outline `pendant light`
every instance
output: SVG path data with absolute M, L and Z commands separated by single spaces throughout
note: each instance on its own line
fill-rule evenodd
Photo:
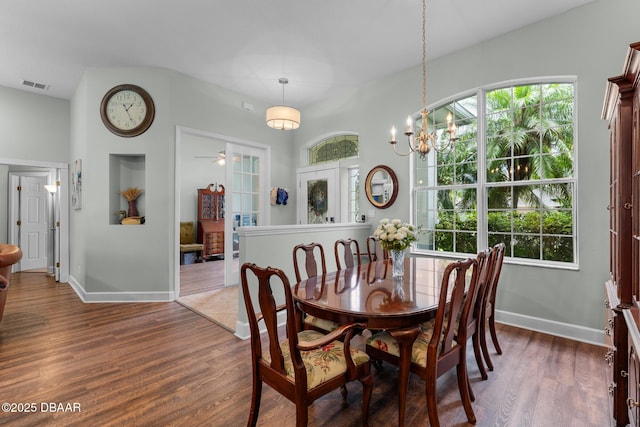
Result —
M 284 102 L 284 88 L 287 83 L 288 85 L 288 79 L 284 77 L 281 77 L 278 82 L 282 85 L 283 96 L 282 105 L 272 106 L 266 110 L 266 124 L 271 128 L 283 130 L 290 130 L 297 129 L 300 125 L 300 111 L 294 108 L 286 106 Z

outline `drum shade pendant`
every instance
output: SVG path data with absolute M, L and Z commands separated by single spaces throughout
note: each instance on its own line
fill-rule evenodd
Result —
M 283 96 L 282 105 L 272 106 L 266 110 L 266 124 L 271 128 L 283 130 L 290 130 L 297 129 L 300 125 L 300 111 L 294 108 L 290 107 L 284 105 L 284 88 L 287 83 L 288 85 L 288 79 L 283 77 L 279 79 L 279 83 L 282 84 Z

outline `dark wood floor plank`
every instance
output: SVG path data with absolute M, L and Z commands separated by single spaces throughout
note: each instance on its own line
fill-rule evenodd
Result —
M 0 324 L 0 387 L 3 401 L 19 403 L 34 402 L 39 406 L 43 403 L 81 403 L 81 413 L 0 413 L 0 424 L 12 426 L 216 426 L 233 427 L 246 425 L 251 387 L 249 344 L 177 303 L 83 304 L 68 285 L 56 283 L 42 274 L 21 273 L 13 275 L 4 318 Z M 473 406 L 480 426 L 608 426 L 608 406 L 603 348 L 499 324 L 498 331 L 504 355 L 497 355 L 489 343 L 495 370 L 483 382 L 471 351 L 468 358 L 469 371 L 476 398 Z M 339 392 L 329 393 L 310 407 L 310 426 L 360 426 L 360 383 L 349 384 L 348 402 L 343 404 Z M 382 371 L 375 373 L 370 422 L 371 427 L 393 425 L 397 417 L 397 370 L 386 364 Z M 466 417 L 460 403 L 454 372 L 439 378 L 437 395 L 442 426 L 467 426 Z M 265 427 L 287 427 L 295 424 L 295 407 L 288 401 L 265 385 L 258 425 Z M 407 426 L 428 426 L 423 381 L 411 375 L 407 403 Z

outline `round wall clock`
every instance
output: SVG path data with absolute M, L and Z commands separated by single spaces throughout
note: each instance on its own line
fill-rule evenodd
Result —
M 100 108 L 100 112 L 103 123 L 112 133 L 124 137 L 132 137 L 137 136 L 145 132 L 151 125 L 154 119 L 155 111 L 153 100 L 147 91 L 138 86 L 130 84 L 123 84 L 112 88 L 103 97 Z

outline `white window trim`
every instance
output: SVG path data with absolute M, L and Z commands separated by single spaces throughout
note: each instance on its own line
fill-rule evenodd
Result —
M 486 93 L 493 90 L 506 87 L 531 84 L 560 83 L 570 83 L 574 85 L 574 111 L 573 168 L 574 172 L 573 177 L 561 180 L 565 182 L 571 182 L 574 187 L 574 194 L 572 210 L 574 249 L 574 262 L 572 263 L 523 258 L 505 257 L 505 262 L 510 264 L 571 270 L 579 270 L 579 236 L 577 224 L 579 223 L 579 186 L 578 171 L 579 167 L 578 138 L 578 86 L 577 75 L 560 75 L 507 80 L 482 86 L 444 98 L 428 107 L 428 111 L 433 111 L 441 106 L 475 94 L 478 98 L 478 109 L 477 113 L 478 121 L 478 157 L 477 212 L 478 236 L 477 245 L 478 249 L 488 247 L 488 230 L 487 209 L 485 202 L 487 189 L 495 184 L 486 182 Z M 416 185 L 416 162 L 423 161 L 413 154 L 413 159 L 410 163 L 410 180 L 411 190 L 410 213 L 412 223 L 416 224 L 416 190 L 423 187 Z M 451 252 L 417 249 L 412 244 L 411 253 L 420 254 L 427 254 L 431 256 L 456 257 L 472 255 Z M 413 114 L 414 120 L 420 113 L 419 111 Z M 541 184 L 549 180 L 534 181 Z M 455 188 L 458 186 L 449 186 L 446 188 Z

